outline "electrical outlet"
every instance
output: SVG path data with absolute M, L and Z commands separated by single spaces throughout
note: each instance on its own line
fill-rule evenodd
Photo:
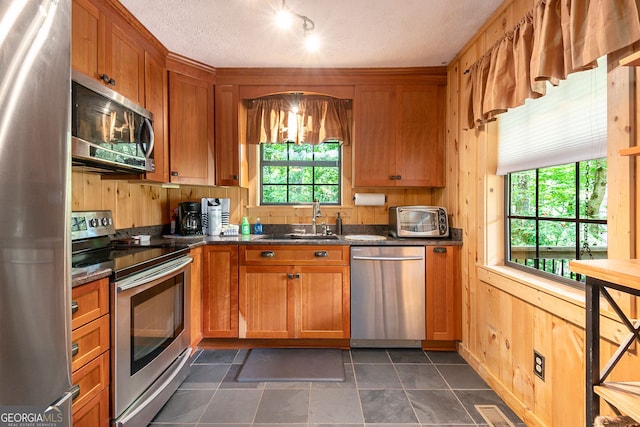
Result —
M 534 351 L 534 364 L 533 368 L 534 374 L 544 381 L 545 379 L 545 359 L 543 355 L 535 350 Z

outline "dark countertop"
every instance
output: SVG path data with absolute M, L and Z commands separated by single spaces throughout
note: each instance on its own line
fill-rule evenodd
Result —
M 109 268 L 101 268 L 93 271 L 80 273 L 72 275 L 72 287 L 74 287 L 104 278 L 104 277 L 108 277 L 112 274 L 112 270 Z
M 335 238 L 320 239 L 316 238 L 311 239 L 299 238 L 282 239 L 281 235 L 252 235 L 246 236 L 203 236 L 195 240 L 191 240 L 188 244 L 190 247 L 194 247 L 208 245 L 231 244 L 248 245 L 317 245 L 382 246 L 426 246 L 449 245 L 462 245 L 462 240 L 446 239 L 427 239 L 405 238 L 395 238 L 388 236 L 382 236 L 385 240 L 361 240 L 357 238 L 358 235 L 340 235 Z
M 242 236 L 181 236 L 177 235 L 152 238 L 152 243 L 156 244 L 163 241 L 172 243 L 176 246 L 186 246 L 190 248 L 209 245 L 227 245 L 231 244 L 246 245 L 318 245 L 329 246 L 338 245 L 361 246 L 428 246 L 451 245 L 462 246 L 461 230 L 452 228 L 451 237 L 442 239 L 442 238 L 423 239 L 415 238 L 395 238 L 387 235 L 379 229 L 363 229 L 361 233 L 356 232 L 341 234 L 337 238 L 321 239 L 311 239 L 297 238 L 283 239 L 281 234 L 288 234 L 277 229 L 278 234 L 270 234 Z M 104 268 L 93 271 L 77 274 L 72 277 L 72 287 L 110 276 L 112 272 L 110 268 Z M 352 240 L 349 236 L 382 236 L 385 240 L 360 240 L 356 238 Z

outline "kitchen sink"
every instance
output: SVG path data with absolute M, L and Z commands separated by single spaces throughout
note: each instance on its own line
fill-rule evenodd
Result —
M 259 238 L 261 240 L 336 240 L 340 238 L 336 235 L 312 234 L 306 234 L 291 233 L 287 234 L 278 234 L 264 235 Z

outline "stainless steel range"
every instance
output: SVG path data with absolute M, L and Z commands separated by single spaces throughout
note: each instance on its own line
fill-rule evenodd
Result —
M 115 232 L 111 211 L 72 212 L 72 272 L 89 271 L 105 267 L 112 268 L 111 285 L 111 320 L 112 426 L 146 426 L 189 374 L 189 322 L 190 264 L 193 260 L 188 254 L 189 248 L 162 243 L 154 245 L 136 246 L 124 245 L 110 238 Z

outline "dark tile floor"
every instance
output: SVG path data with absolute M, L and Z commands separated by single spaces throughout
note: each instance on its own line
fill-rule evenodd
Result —
M 457 426 L 488 425 L 473 405 L 496 405 L 517 426 L 525 425 L 517 417 L 456 352 L 425 352 L 418 349 L 352 349 L 344 352 L 346 382 L 236 382 L 235 378 L 247 354 L 247 350 L 199 350 L 194 359 L 191 374 L 157 415 L 150 426 L 157 427 L 220 427 L 225 426 L 244 427 L 253 426 L 268 427 L 278 425 L 320 427 L 359 427 L 373 425 L 378 427 Z

